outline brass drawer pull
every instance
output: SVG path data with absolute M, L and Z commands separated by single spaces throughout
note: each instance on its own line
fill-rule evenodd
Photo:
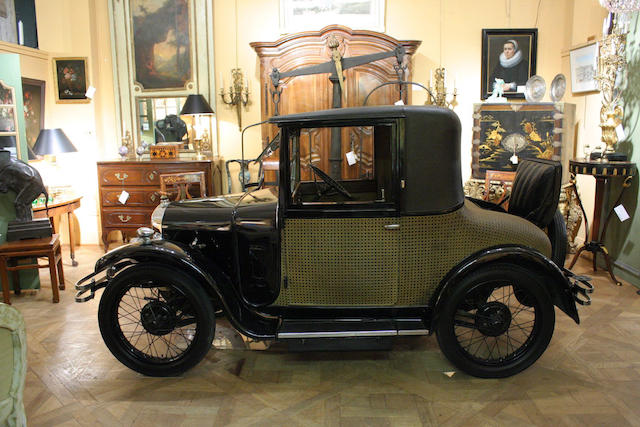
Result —
M 124 216 L 125 215 L 118 215 L 118 217 L 121 221 L 121 222 L 125 223 L 129 221 L 132 217 L 128 215 Z
M 114 174 L 117 179 L 123 181 L 128 177 L 128 175 L 127 173 L 123 173 L 121 177 L 121 172 L 120 174 L 119 172 Z

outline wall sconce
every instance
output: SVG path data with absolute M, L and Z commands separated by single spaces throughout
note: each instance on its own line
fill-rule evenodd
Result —
M 192 125 L 192 131 L 190 135 L 190 138 L 196 152 L 197 160 L 201 160 L 205 157 L 202 153 L 203 150 L 209 150 L 209 137 L 206 128 L 200 140 L 197 138 L 196 125 L 199 115 L 210 115 L 214 112 L 202 94 L 193 94 L 188 96 L 181 110 L 180 115 L 189 115 L 193 116 Z
M 426 104 L 429 105 L 436 105 L 442 107 L 453 109 L 457 104 L 457 93 L 456 82 L 454 78 L 454 86 L 452 94 L 451 92 L 452 98 L 449 102 L 447 99 L 446 76 L 446 71 L 444 67 L 440 67 L 435 69 L 435 86 L 433 86 L 433 79 L 430 75 L 429 88 L 428 90 L 429 94 Z
M 220 90 L 220 95 L 223 102 L 227 105 L 235 106 L 236 108 L 239 130 L 242 130 L 241 111 L 242 106 L 246 106 L 249 100 L 249 95 L 248 80 L 246 86 L 243 87 L 243 75 L 240 68 L 233 68 L 231 71 L 233 82 L 229 88 L 229 92 L 225 94 L 224 87 L 224 83 L 222 83 L 222 87 Z

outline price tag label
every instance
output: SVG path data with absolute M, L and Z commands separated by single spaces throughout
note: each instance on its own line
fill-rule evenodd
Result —
M 510 159 L 511 163 L 515 165 L 516 164 L 518 164 L 518 156 L 514 154 L 514 155 L 510 157 Z
M 351 151 L 346 153 L 346 158 L 349 165 L 350 166 L 354 165 L 357 161 L 357 157 L 353 151 Z
M 404 100 L 399 100 L 395 102 L 394 105 L 398 105 L 401 106 L 405 105 L 403 101 Z
M 124 205 L 127 201 L 129 197 L 129 193 L 125 190 L 123 190 L 120 195 L 118 199 L 119 202 Z
M 90 99 L 91 99 L 94 97 L 96 90 L 96 88 L 92 86 L 89 86 L 85 94 L 86 97 Z
M 614 210 L 621 222 L 623 222 L 630 218 L 629 214 L 628 213 L 622 204 L 620 204 L 614 208 Z
M 626 137 L 623 125 L 621 124 L 619 124 L 615 129 L 618 141 L 623 141 Z

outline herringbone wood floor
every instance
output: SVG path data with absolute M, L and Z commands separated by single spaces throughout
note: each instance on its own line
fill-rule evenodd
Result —
M 276 346 L 264 351 L 238 349 L 242 341 L 229 328 L 219 325 L 215 344 L 228 349 L 212 349 L 203 362 L 182 377 L 161 379 L 144 377 L 121 365 L 109 352 L 103 343 L 97 325 L 97 300 L 83 304 L 73 303 L 73 283 L 91 270 L 101 252 L 98 247 L 85 246 L 78 248 L 79 267 L 64 266 L 68 289 L 61 292 L 61 304 L 52 304 L 49 278 L 41 272 L 42 290 L 13 298 L 13 304 L 25 315 L 28 341 L 28 370 L 25 392 L 25 404 L 29 425 L 138 426 L 276 425 L 280 426 L 313 425 L 452 425 L 640 425 L 640 297 L 633 286 L 615 287 L 601 271 L 594 275 L 596 288 L 592 307 L 580 308 L 582 322 L 579 326 L 558 310 L 555 334 L 549 348 L 533 366 L 521 374 L 503 380 L 480 380 L 458 372 L 450 377 L 444 373 L 455 370 L 439 351 L 435 337 L 403 338 L 396 341 L 392 351 L 311 353 L 293 353 Z M 586 258 L 573 270 L 590 274 Z

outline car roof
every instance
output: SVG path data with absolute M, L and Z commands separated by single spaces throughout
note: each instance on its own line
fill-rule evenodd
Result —
M 279 116 L 273 116 L 268 121 L 278 125 L 283 124 L 312 122 L 321 121 L 369 119 L 400 118 L 411 116 L 427 115 L 434 111 L 444 110 L 440 107 L 428 106 L 406 106 L 386 105 L 384 106 L 350 107 L 306 112 Z

